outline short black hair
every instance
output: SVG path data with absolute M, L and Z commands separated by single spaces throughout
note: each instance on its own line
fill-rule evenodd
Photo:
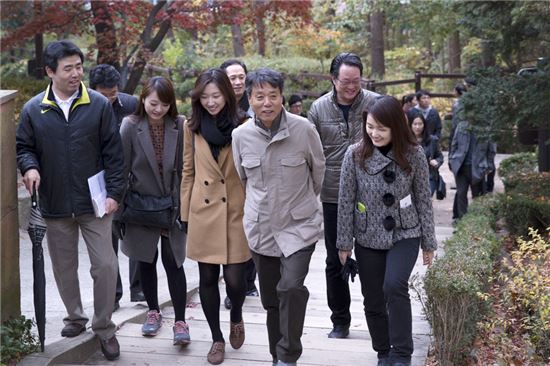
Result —
M 247 68 L 244 62 L 236 59 L 231 59 L 224 61 L 220 66 L 221 69 L 225 71 L 228 67 L 233 65 L 237 65 L 241 66 L 244 70 L 245 74 L 247 74 L 248 73 Z
M 48 67 L 55 73 L 57 69 L 58 63 L 59 60 L 66 57 L 77 55 L 80 57 L 82 63 L 84 63 L 84 57 L 82 51 L 72 42 L 68 40 L 62 40 L 60 41 L 54 41 L 49 43 L 46 47 L 43 55 L 44 61 L 44 65 Z
M 454 88 L 458 95 L 460 96 L 467 91 L 466 87 L 461 83 L 459 83 L 455 85 L 455 88 Z
M 300 95 L 296 94 L 292 94 L 289 99 L 288 103 L 289 107 L 298 102 L 302 102 L 303 98 Z
M 361 77 L 363 70 L 363 65 L 359 56 L 354 53 L 345 52 L 339 54 L 332 60 L 330 68 L 330 74 L 335 78 L 339 78 L 339 72 L 341 65 L 345 64 L 346 65 L 359 68 Z
M 420 101 L 421 97 L 425 95 L 431 97 L 431 93 L 426 90 L 421 89 L 416 92 L 416 97 L 418 101 Z
M 255 86 L 260 86 L 266 83 L 270 85 L 279 89 L 281 94 L 283 93 L 284 85 L 284 79 L 281 73 L 269 68 L 260 68 L 256 70 L 251 72 L 247 75 L 246 82 L 246 91 L 249 97 L 252 95 L 252 88 Z
M 91 88 L 95 90 L 98 86 L 106 88 L 111 88 L 115 86 L 119 85 L 120 80 L 121 76 L 114 66 L 106 64 L 100 64 L 90 70 L 89 77 L 89 83 Z

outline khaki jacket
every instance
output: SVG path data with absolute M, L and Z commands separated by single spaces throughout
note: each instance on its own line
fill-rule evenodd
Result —
M 342 111 L 339 107 L 336 98 L 335 92 L 332 91 L 318 98 L 312 105 L 308 113 L 308 119 L 314 123 L 322 142 L 324 154 L 326 159 L 326 169 L 323 186 L 321 193 L 321 201 L 328 203 L 338 203 L 338 199 L 340 175 L 342 162 L 346 151 L 349 146 L 361 140 L 362 137 L 363 125 L 362 113 L 366 106 L 379 94 L 363 89 L 362 88 L 354 101 L 349 112 L 348 121 L 346 122 Z
M 230 146 L 222 148 L 217 162 L 213 157 L 208 142 L 199 134 L 194 134 L 185 123 L 184 130 L 184 160 L 183 175 L 181 187 L 181 221 L 188 222 L 187 257 L 200 262 L 214 264 L 230 264 L 246 262 L 251 257 L 243 227 L 244 189 L 235 169 L 232 150 Z
M 279 131 L 271 138 L 270 132 L 263 130 L 252 118 L 233 131 L 233 153 L 236 167 L 239 175 L 246 188 L 246 199 L 244 209 L 244 227 L 251 250 L 263 255 L 278 257 L 282 255 L 286 257 L 303 248 L 316 242 L 321 234 L 322 217 L 319 205 L 318 195 L 321 189 L 325 168 L 325 162 L 320 139 L 313 125 L 304 118 L 287 112 L 283 109 Z

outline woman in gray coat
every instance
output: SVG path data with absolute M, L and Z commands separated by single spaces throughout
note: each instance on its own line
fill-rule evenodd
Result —
M 128 190 L 144 195 L 163 197 L 170 195 L 178 202 L 182 167 L 182 119 L 178 117 L 174 89 L 171 81 L 163 77 L 153 77 L 144 85 L 135 114 L 124 118 L 121 128 L 121 136 L 123 145 L 125 166 L 125 176 L 129 179 Z M 186 234 L 181 230 L 181 222 L 177 220 L 168 230 L 148 226 L 125 223 L 124 236 L 122 242 L 122 251 L 131 258 L 138 261 L 143 290 L 149 309 L 142 331 L 143 336 L 155 336 L 163 323 L 158 302 L 156 264 L 158 256 L 158 244 L 160 238 L 162 261 L 167 274 L 169 290 L 175 313 L 173 345 L 190 343 L 189 330 L 185 320 L 186 295 L 187 291 L 186 280 L 183 264 L 185 257 Z
M 408 290 L 408 281 L 421 247 L 423 252 L 423 263 L 430 266 L 436 246 L 432 205 L 428 176 L 428 165 L 422 148 L 415 141 L 399 102 L 391 96 L 383 96 L 375 99 L 362 114 L 365 124 L 362 141 L 347 148 L 342 166 L 338 207 L 337 236 L 337 246 L 342 264 L 349 258 L 354 247 L 359 269 L 366 318 L 374 350 L 378 352 L 378 366 L 409 366 L 413 350 L 411 305 Z

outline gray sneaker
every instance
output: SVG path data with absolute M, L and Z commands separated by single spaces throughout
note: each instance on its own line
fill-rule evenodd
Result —
M 184 345 L 188 344 L 192 341 L 191 340 L 189 332 L 189 326 L 183 321 L 176 321 L 173 327 L 173 331 L 174 335 L 173 340 L 173 345 Z
M 162 316 L 159 311 L 155 310 L 151 310 L 147 312 L 146 320 L 142 327 L 142 336 L 155 336 L 158 332 L 162 325 Z

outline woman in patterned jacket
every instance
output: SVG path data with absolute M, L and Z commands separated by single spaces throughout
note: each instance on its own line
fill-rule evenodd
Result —
M 340 260 L 344 264 L 354 249 L 358 264 L 367 323 L 372 339 L 373 349 L 378 352 L 378 366 L 399 366 L 410 365 L 413 350 L 411 305 L 408 290 L 408 281 L 418 256 L 419 247 L 423 248 L 423 265 L 430 265 L 437 246 L 434 229 L 434 224 L 426 158 L 407 125 L 407 121 L 400 104 L 394 97 L 382 96 L 375 99 L 362 114 L 365 124 L 362 141 L 347 148 L 342 167 L 338 208 L 337 244 Z

